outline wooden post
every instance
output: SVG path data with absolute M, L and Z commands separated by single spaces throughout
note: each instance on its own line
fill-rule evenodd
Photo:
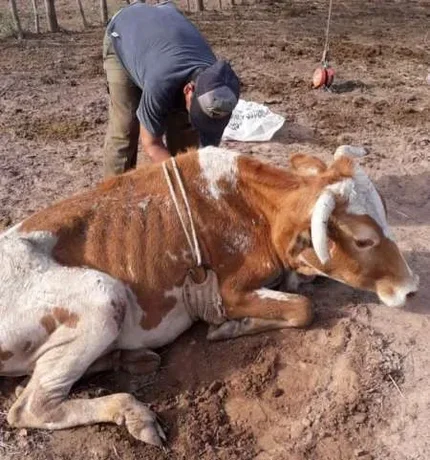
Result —
M 80 14 L 82 19 L 84 29 L 88 27 L 88 23 L 86 19 L 84 10 L 82 4 L 81 0 L 77 0 L 77 3 Z
M 45 0 L 46 15 L 48 24 L 48 28 L 50 32 L 57 32 L 59 29 L 56 12 L 55 7 L 55 0 Z
M 204 11 L 204 4 L 203 0 L 196 0 L 196 10 L 199 11 Z
M 107 24 L 108 20 L 108 11 L 107 4 L 106 0 L 100 0 L 100 8 L 102 24 L 105 25 Z
M 12 16 L 14 24 L 18 37 L 18 39 L 23 39 L 23 33 L 20 21 L 17 7 L 16 2 L 16 0 L 10 0 L 9 2 Z
M 38 34 L 40 33 L 40 29 L 39 16 L 38 11 L 37 0 L 32 0 L 32 5 L 34 17 L 35 33 Z

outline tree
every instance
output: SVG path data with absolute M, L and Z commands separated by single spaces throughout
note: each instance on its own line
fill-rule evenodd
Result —
M 84 10 L 82 4 L 81 0 L 77 0 L 77 3 L 80 14 L 82 19 L 84 29 L 88 27 L 88 23 L 86 19 Z
M 100 0 L 101 19 L 104 26 L 108 21 L 108 11 L 107 4 L 106 0 Z
M 20 21 L 17 7 L 16 2 L 16 0 L 10 0 L 9 2 L 11 10 L 11 12 L 15 28 L 19 39 L 23 39 L 23 33 Z
M 56 12 L 55 7 L 55 0 L 45 0 L 46 16 L 47 16 L 48 28 L 50 32 L 57 32 L 59 29 Z
M 204 4 L 203 0 L 196 0 L 196 7 L 197 11 L 204 11 Z
M 35 31 L 35 33 L 39 34 L 40 32 L 39 17 L 38 13 L 38 9 L 37 0 L 32 0 L 32 4 L 34 17 Z

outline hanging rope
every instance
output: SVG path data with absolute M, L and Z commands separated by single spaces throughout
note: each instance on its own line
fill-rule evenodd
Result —
M 329 42 L 329 34 L 331 21 L 332 9 L 333 0 L 329 0 L 329 8 L 327 21 L 325 37 L 325 41 L 323 54 L 322 59 L 323 65 L 324 63 L 325 65 L 328 60 Z

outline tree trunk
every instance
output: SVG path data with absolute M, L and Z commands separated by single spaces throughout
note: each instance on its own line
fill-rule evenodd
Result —
M 18 37 L 18 39 L 23 39 L 23 33 L 18 13 L 17 5 L 16 4 L 16 0 L 9 0 L 11 12 L 13 19 L 14 24 Z
M 106 0 L 100 0 L 100 6 L 101 18 L 103 25 L 106 25 L 108 21 L 108 11 L 107 4 Z
M 190 4 L 190 0 L 187 0 L 187 11 L 190 12 L 191 8 Z
M 80 14 L 82 19 L 84 29 L 88 27 L 88 23 L 86 19 L 84 10 L 82 4 L 81 0 L 77 0 L 77 3 Z
M 48 28 L 50 32 L 56 32 L 59 30 L 56 12 L 55 7 L 55 0 L 45 0 L 46 15 L 48 24 Z
M 222 0 L 218 0 L 219 4 L 219 9 L 222 10 Z
M 196 0 L 196 10 L 199 11 L 204 11 L 204 4 L 203 0 Z
M 39 16 L 38 11 L 37 0 L 32 0 L 32 4 L 34 17 L 35 33 L 38 34 L 40 33 L 40 29 Z

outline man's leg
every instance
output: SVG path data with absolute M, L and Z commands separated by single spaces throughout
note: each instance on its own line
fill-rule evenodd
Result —
M 103 53 L 104 69 L 106 74 L 109 96 L 109 121 L 104 146 L 104 176 L 107 177 L 120 174 L 136 166 L 139 137 L 139 122 L 136 115 L 136 111 L 140 101 L 141 91 L 132 81 L 114 53 L 110 38 L 105 34 L 103 46 Z
M 188 114 L 185 110 L 182 112 L 174 112 L 169 114 L 167 122 L 166 142 L 167 148 L 173 157 L 179 153 L 184 152 L 190 147 L 199 148 L 199 136 L 197 131 L 192 126 L 189 121 Z

